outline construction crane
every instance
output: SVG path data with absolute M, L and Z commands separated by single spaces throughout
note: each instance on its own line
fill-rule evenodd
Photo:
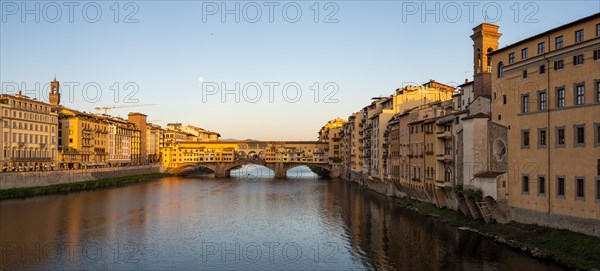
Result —
M 96 107 L 95 110 L 99 111 L 104 110 L 104 114 L 107 114 L 109 110 L 119 108 L 137 107 L 146 106 L 152 106 L 156 104 L 131 104 L 129 105 L 117 105 L 100 107 Z

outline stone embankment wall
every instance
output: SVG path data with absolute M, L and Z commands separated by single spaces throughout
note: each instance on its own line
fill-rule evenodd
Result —
M 516 222 L 526 224 L 533 224 L 555 228 L 566 229 L 572 231 L 600 237 L 600 220 L 596 219 L 590 219 L 567 216 L 558 214 L 548 213 L 514 207 L 510 207 L 510 211 L 511 219 Z
M 40 172 L 28 172 L 6 173 L 0 173 L 0 190 L 15 188 L 22 188 L 37 187 L 60 184 L 96 180 L 149 174 L 162 172 L 160 165 L 147 165 L 145 166 L 138 166 L 110 168 L 87 169 L 75 170 L 64 170 Z

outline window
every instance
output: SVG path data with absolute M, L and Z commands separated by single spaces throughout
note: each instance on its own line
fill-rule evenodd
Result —
M 537 108 L 541 111 L 542 111 L 546 110 L 547 106 L 546 99 L 546 93 L 545 91 L 543 92 L 539 92 L 538 94 L 539 108 Z
M 542 129 L 538 129 L 538 147 L 546 147 L 547 143 L 547 130 L 544 128 L 540 128 Z
M 528 74 L 526 69 L 524 70 L 523 70 L 522 74 L 522 78 L 525 79 L 529 78 L 528 77 Z
M 529 176 L 525 175 L 523 175 L 522 178 L 522 190 L 523 194 L 529 194 Z
M 498 65 L 498 78 L 502 78 L 504 74 L 504 67 L 503 62 L 500 62 Z
M 577 85 L 575 86 L 576 92 L 576 105 L 583 105 L 585 101 L 585 90 L 584 85 Z
M 507 102 L 507 98 L 506 94 L 503 94 L 503 104 L 506 104 Z
M 600 24 L 597 24 L 596 27 L 596 36 L 599 37 L 600 37 Z
M 565 136 L 565 128 L 563 127 L 558 127 L 556 128 L 557 134 L 557 141 L 556 143 L 557 147 L 564 147 L 566 141 Z
M 538 176 L 538 195 L 545 195 L 545 176 Z
M 565 178 L 564 176 L 560 176 L 556 178 L 557 182 L 557 196 L 565 197 Z
M 529 111 L 529 95 L 523 95 L 522 98 L 522 113 L 528 113 Z
M 557 88 L 557 106 L 558 108 L 562 108 L 565 107 L 565 91 L 564 87 L 559 87 L 561 88 Z
M 537 53 L 539 54 L 543 54 L 545 51 L 545 43 L 543 42 L 539 43 L 538 42 L 537 49 Z
M 584 177 L 575 177 L 575 195 L 577 199 L 583 199 L 585 196 L 585 190 L 584 181 Z
M 599 201 L 600 199 L 600 178 L 596 180 L 596 200 Z
M 545 65 L 540 65 L 539 68 L 539 74 L 544 74 L 545 72 Z
M 513 52 L 509 53 L 509 60 L 508 58 L 509 64 L 513 64 L 515 60 L 515 54 L 516 53 Z
M 527 59 L 528 57 L 528 48 L 525 48 L 521 50 L 521 59 Z
M 555 49 L 561 49 L 563 46 L 563 36 L 560 36 L 555 38 Z
M 562 70 L 564 67 L 564 61 L 562 60 L 556 60 L 558 61 L 554 61 L 554 70 Z
M 595 82 L 596 84 L 595 83 L 596 91 L 596 102 L 599 102 L 600 104 L 600 80 L 599 80 Z
M 596 146 L 600 146 L 600 123 L 596 123 L 594 124 L 595 128 L 594 127 L 595 134 L 595 138 L 594 145 Z M 597 174 L 600 175 L 600 172 Z M 599 165 L 600 167 L 600 164 Z
M 523 130 L 521 131 L 522 137 L 522 141 L 521 139 L 522 144 L 521 148 L 529 148 L 530 144 L 529 137 L 529 133 L 530 133 L 528 129 L 527 130 Z
M 600 49 L 595 49 L 593 52 L 593 60 L 600 60 Z
M 584 38 L 584 30 L 582 29 L 575 31 L 575 43 L 583 42 Z
M 584 146 L 585 142 L 585 126 L 583 125 L 575 125 L 574 128 L 575 136 L 574 134 L 575 140 L 575 147 L 580 146 Z
M 575 65 L 579 65 L 583 64 L 584 60 L 584 58 L 583 54 L 581 54 L 579 55 L 573 56 L 573 64 Z

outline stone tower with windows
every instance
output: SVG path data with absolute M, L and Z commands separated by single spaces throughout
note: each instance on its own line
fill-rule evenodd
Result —
M 58 106 L 60 103 L 59 83 L 56 79 L 56 75 L 53 80 L 50 84 L 50 88 L 49 99 L 50 104 L 54 106 Z
M 499 45 L 499 39 L 502 34 L 498 33 L 499 26 L 487 23 L 483 23 L 472 29 L 474 34 L 470 36 L 473 41 L 474 65 L 474 98 L 481 96 L 491 96 L 491 92 L 492 88 L 491 83 L 492 61 L 488 54 L 489 53 L 498 49 Z

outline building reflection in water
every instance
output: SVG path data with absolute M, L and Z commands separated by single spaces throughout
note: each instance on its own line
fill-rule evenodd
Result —
M 324 204 L 328 206 L 321 209 L 325 216 L 340 216 L 345 225 L 344 230 L 349 239 L 349 245 L 355 258 L 366 266 L 376 270 L 561 270 L 555 266 L 542 264 L 538 261 L 514 251 L 474 233 L 457 230 L 436 218 L 421 215 L 398 205 L 384 196 L 344 181 L 339 181 L 327 186 L 327 198 Z M 339 214 L 331 211 L 340 210 Z
M 394 204 L 390 199 L 345 181 L 308 178 L 270 179 L 219 179 L 203 177 L 169 177 L 157 181 L 95 191 L 0 201 L 0 254 L 2 258 L 0 270 L 157 270 L 195 270 L 199 269 L 222 270 L 279 270 L 283 269 L 328 270 L 559 270 L 469 232 L 459 231 L 431 217 L 423 216 Z M 267 250 L 263 249 L 263 256 L 259 262 L 235 261 L 229 254 L 224 262 L 221 254 L 216 254 L 206 260 L 202 257 L 206 242 L 216 244 L 241 245 L 256 244 L 264 248 L 264 242 L 277 242 L 282 244 L 275 259 L 267 257 Z M 283 244 L 297 245 L 303 252 L 301 259 L 296 261 L 283 258 Z M 337 249 L 330 260 L 331 247 L 326 244 L 331 244 Z

